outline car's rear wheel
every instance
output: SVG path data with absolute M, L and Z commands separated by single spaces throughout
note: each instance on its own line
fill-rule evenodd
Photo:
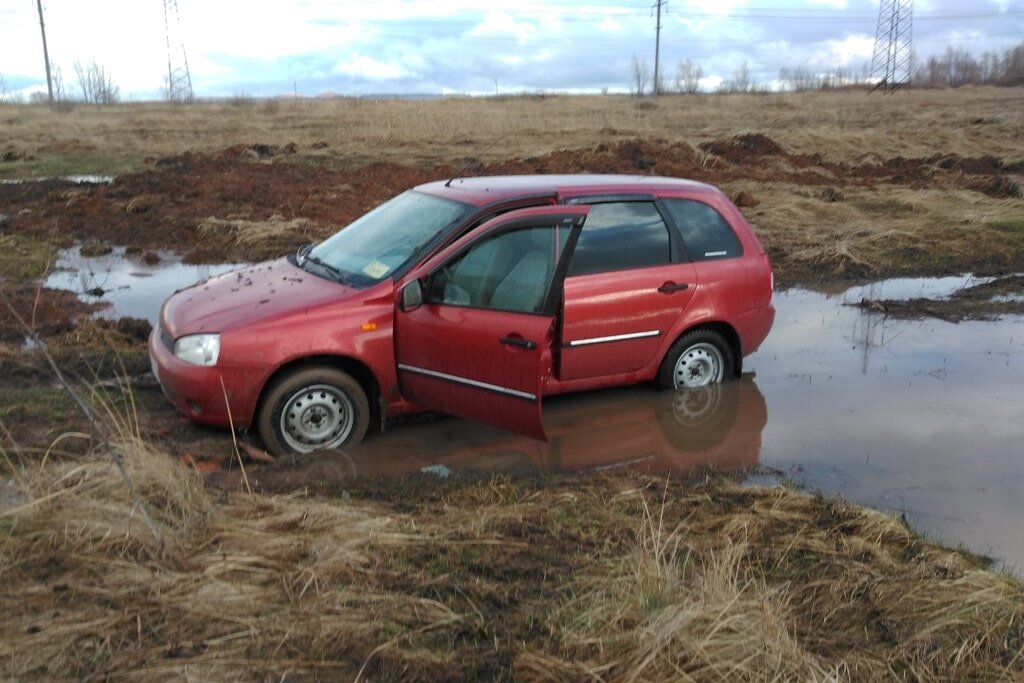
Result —
M 357 381 L 345 372 L 333 367 L 316 366 L 301 369 L 284 376 L 270 387 L 261 405 L 257 419 L 257 430 L 267 449 L 275 455 L 299 454 L 359 443 L 365 437 L 370 417 L 369 402 L 365 391 Z
M 732 376 L 734 364 L 732 351 L 728 343 L 721 334 L 708 329 L 698 329 L 685 334 L 674 343 L 667 354 L 659 370 L 658 381 L 661 387 L 667 389 L 677 389 L 701 387 L 724 381 Z

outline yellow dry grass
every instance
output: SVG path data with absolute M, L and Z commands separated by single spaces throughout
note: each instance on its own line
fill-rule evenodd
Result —
M 656 495 L 644 500 L 643 519 L 633 550 L 596 567 L 573 584 L 574 596 L 553 616 L 553 630 L 561 639 L 562 653 L 529 652 L 519 661 L 525 680 L 594 679 L 610 681 L 875 681 L 894 677 L 922 681 L 961 680 L 1018 680 L 1024 673 L 1022 587 L 1011 579 L 974 567 L 959 554 L 923 544 L 893 517 L 835 501 L 823 501 L 779 489 L 741 488 L 728 484 L 717 490 L 663 499 L 659 510 Z M 728 511 L 717 508 L 728 499 L 744 503 Z
M 223 219 L 211 216 L 200 221 L 197 225 L 196 231 L 207 247 L 212 244 L 219 245 L 228 253 L 241 253 L 249 260 L 267 259 L 276 257 L 287 252 L 292 245 L 312 242 L 319 231 L 313 222 L 305 218 L 288 219 L 276 214 L 265 220 Z
M 64 173 L 91 169 L 121 171 L 141 166 L 145 159 L 191 151 L 214 152 L 235 144 L 296 145 L 303 155 L 352 165 L 377 160 L 430 166 L 470 157 L 486 162 L 539 156 L 559 149 L 574 149 L 635 138 L 697 144 L 746 132 L 764 132 L 794 153 L 821 153 L 834 161 L 865 163 L 894 156 L 925 157 L 938 153 L 971 156 L 993 154 L 1014 160 L 1024 158 L 1024 142 L 1018 134 L 1024 125 L 1024 88 L 968 87 L 955 90 L 913 90 L 890 97 L 865 95 L 863 91 L 676 96 L 640 100 L 623 96 L 529 96 L 486 98 L 452 97 L 429 101 L 343 99 L 253 101 L 176 105 L 163 103 L 129 103 L 106 106 L 77 105 L 68 113 L 40 106 L 0 105 L 0 147 L 36 156 L 35 161 L 0 166 L 0 177 L 61 167 Z
M 976 271 L 1003 273 L 1019 266 L 1024 247 L 1024 199 L 995 199 L 980 193 L 964 190 L 922 189 L 894 186 L 875 188 L 842 187 L 839 201 L 824 199 L 823 193 L 836 188 L 803 187 L 786 183 L 737 182 L 725 185 L 730 194 L 747 191 L 758 199 L 759 205 L 744 212 L 781 272 L 777 273 L 786 284 L 822 278 L 880 278 L 923 273 L 938 274 Z
M 891 516 L 778 488 L 747 488 L 716 478 L 677 482 L 621 475 L 549 482 L 495 480 L 412 485 L 376 500 L 306 494 L 268 495 L 212 490 L 163 452 L 131 439 L 114 443 L 164 540 L 158 544 L 109 460 L 90 458 L 9 471 L 0 491 L 0 610 L 0 676 L 21 680 L 104 678 L 142 680 L 399 680 L 478 679 L 644 681 L 867 681 L 895 677 L 916 680 L 1018 680 L 1024 673 L 1024 592 L 1018 582 L 982 569 L 971 558 L 924 543 Z

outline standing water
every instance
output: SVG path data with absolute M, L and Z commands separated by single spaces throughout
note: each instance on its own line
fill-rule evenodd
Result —
M 411 422 L 369 439 L 363 446 L 324 458 L 306 458 L 294 475 L 298 486 L 356 477 L 421 472 L 442 476 L 465 471 L 505 472 L 574 471 L 621 467 L 666 472 L 711 464 L 725 469 L 767 467 L 812 490 L 900 514 L 924 534 L 997 558 L 1011 571 L 1024 566 L 1024 408 L 1024 318 L 1014 315 L 997 322 L 907 321 L 847 305 L 862 300 L 944 296 L 980 280 L 967 277 L 891 280 L 854 288 L 834 297 L 798 289 L 776 294 L 777 319 L 762 349 L 745 360 L 745 379 L 711 390 L 673 394 L 637 387 L 555 397 L 545 401 L 547 444 L 456 419 Z M 123 248 L 103 257 L 83 258 L 77 248 L 64 251 L 45 285 L 77 291 L 87 300 L 111 302 L 103 317 L 133 316 L 155 323 L 161 302 L 175 290 L 237 266 L 186 265 L 169 253 L 152 266 L 125 257 Z
M 920 296 L 939 297 L 966 282 L 962 280 L 896 280 L 856 289 L 832 298 L 796 289 L 775 296 L 778 314 L 774 328 L 762 348 L 746 361 L 767 401 L 769 418 L 764 432 L 760 463 L 781 470 L 808 488 L 881 509 L 903 513 L 918 531 L 1002 560 L 1008 568 L 1024 569 L 1024 470 L 1024 319 L 1012 316 L 996 322 L 905 321 L 843 305 L 871 299 Z
M 80 245 L 60 251 L 53 272 L 45 279 L 44 286 L 76 292 L 82 300 L 91 303 L 109 303 L 96 314 L 100 317 L 114 319 L 129 317 L 147 319 L 151 324 L 156 325 L 162 302 L 175 291 L 199 281 L 237 268 L 244 264 L 183 264 L 179 255 L 171 252 L 156 252 L 159 261 L 149 264 L 140 259 L 126 256 L 124 247 L 116 247 L 108 254 L 97 256 L 82 256 Z

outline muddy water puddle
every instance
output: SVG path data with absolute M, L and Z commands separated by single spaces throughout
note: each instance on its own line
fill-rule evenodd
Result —
M 1024 318 L 1009 316 L 998 322 L 898 321 L 877 313 L 837 305 L 868 295 L 861 288 L 830 298 L 796 289 L 776 296 L 778 315 L 774 329 L 761 350 L 747 361 L 747 369 L 757 372 L 757 384 L 767 399 L 769 419 L 762 436 L 761 464 L 776 469 L 812 490 L 839 494 L 852 501 L 903 514 L 914 527 L 928 535 L 995 557 L 1019 572 L 1024 568 L 1024 469 Z M 869 294 L 901 288 L 904 296 L 922 296 L 911 282 L 894 285 L 880 282 Z M 943 297 L 942 285 L 929 280 L 925 296 Z
M 116 247 L 108 254 L 93 256 L 82 255 L 82 247 L 78 245 L 59 252 L 53 271 L 44 282 L 45 287 L 70 290 L 77 293 L 84 302 L 109 304 L 97 312 L 96 316 L 112 319 L 124 317 L 142 318 L 156 325 L 161 304 L 173 292 L 201 280 L 241 267 L 242 264 L 186 264 L 181 262 L 181 257 L 173 252 L 151 252 L 148 264 L 142 254 L 128 256 L 124 247 Z
M 443 418 L 399 425 L 353 449 L 310 459 L 301 465 L 262 473 L 271 486 L 335 489 L 356 478 L 417 474 L 444 477 L 470 473 L 526 474 L 601 470 L 615 468 L 667 473 L 708 465 L 751 471 L 751 483 L 789 481 L 809 489 L 900 514 L 927 536 L 996 558 L 1001 566 L 1020 572 L 1024 561 L 1024 405 L 1024 318 L 1012 317 L 995 322 L 906 321 L 844 305 L 867 297 L 942 297 L 978 279 L 963 277 L 937 280 L 894 280 L 856 288 L 831 296 L 796 289 L 776 295 L 777 322 L 765 345 L 746 361 L 744 378 L 715 389 L 675 394 L 658 392 L 646 386 L 557 397 L 545 400 L 546 444 L 460 420 Z
M 371 438 L 361 447 L 304 459 L 300 466 L 265 468 L 255 475 L 272 488 L 342 488 L 354 479 L 413 474 L 430 478 L 475 473 L 527 474 L 622 469 L 667 473 L 707 466 L 752 472 L 751 482 L 789 480 L 807 488 L 901 514 L 924 534 L 994 557 L 1020 574 L 1024 565 L 1024 437 L 1024 317 L 1010 315 L 997 322 L 945 322 L 938 320 L 900 320 L 872 310 L 850 306 L 864 299 L 942 298 L 986 280 L 963 275 L 955 278 L 888 280 L 828 295 L 798 289 L 776 294 L 777 323 L 762 348 L 746 360 L 742 380 L 700 391 L 672 394 L 643 386 L 550 398 L 545 401 L 547 444 L 453 418 L 416 418 Z M 106 256 L 83 257 L 78 247 L 65 251 L 45 285 L 77 291 L 85 300 L 110 302 L 103 317 L 133 316 L 155 322 L 160 303 L 174 290 L 238 266 L 183 265 L 177 255 L 161 253 L 159 263 L 149 265 L 116 249 Z

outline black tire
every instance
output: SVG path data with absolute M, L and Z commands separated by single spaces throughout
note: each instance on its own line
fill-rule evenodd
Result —
M 370 418 L 369 402 L 365 390 L 354 378 L 339 369 L 327 366 L 314 366 L 296 370 L 275 381 L 267 390 L 258 413 L 256 423 L 258 433 L 268 451 L 275 455 L 298 454 L 356 444 L 362 441 L 368 429 Z
M 696 329 L 682 335 L 670 348 L 659 369 L 657 381 L 661 388 L 668 390 L 700 386 L 725 381 L 735 377 L 735 365 L 731 346 L 721 334 L 707 329 Z

